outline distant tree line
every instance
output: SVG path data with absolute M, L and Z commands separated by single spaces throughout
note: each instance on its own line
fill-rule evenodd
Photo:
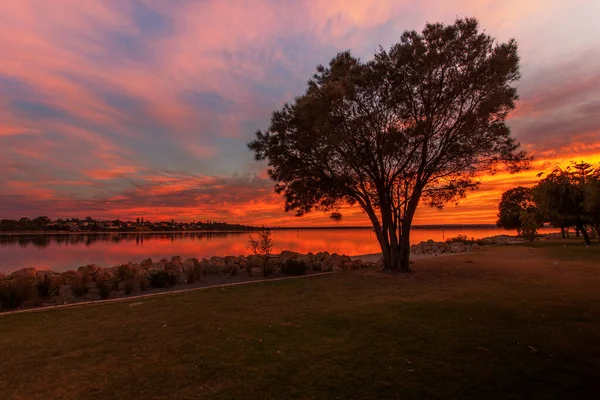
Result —
M 239 231 L 256 230 L 261 228 L 237 224 L 231 224 L 224 222 L 209 221 L 201 222 L 197 221 L 187 222 L 177 222 L 172 219 L 169 221 L 151 222 L 143 218 L 137 218 L 136 221 L 106 220 L 95 220 L 89 216 L 84 219 L 75 218 L 59 219 L 53 220 L 46 216 L 42 216 L 32 219 L 25 217 L 18 219 L 4 219 L 0 220 L 0 232 L 7 232 L 125 232 L 166 231 L 187 231 L 192 230 L 215 231 Z
M 574 228 L 578 236 L 582 235 L 586 244 L 591 244 L 590 236 L 600 237 L 600 168 L 586 162 L 572 162 L 566 169 L 556 168 L 548 175 L 531 188 L 519 186 L 503 193 L 499 206 L 497 226 L 506 229 L 516 229 L 519 234 L 525 235 L 535 233 L 535 229 L 545 222 L 549 223 L 554 227 L 561 228 L 563 238 L 568 235 L 569 228 Z M 545 173 L 540 173 L 537 177 L 541 177 Z

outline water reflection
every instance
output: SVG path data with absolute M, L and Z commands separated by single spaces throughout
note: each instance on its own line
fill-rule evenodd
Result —
M 10 247 L 17 245 L 20 247 L 26 247 L 30 246 L 44 248 L 52 245 L 63 246 L 77 246 L 81 245 L 90 246 L 97 242 L 110 242 L 116 244 L 123 242 L 130 242 L 135 241 L 136 244 L 143 246 L 145 242 L 170 240 L 172 242 L 175 240 L 208 240 L 223 238 L 227 236 L 247 236 L 249 232 L 166 232 L 164 233 L 97 233 L 63 234 L 27 235 L 0 235 L 0 246 L 6 246 Z
M 110 266 L 130 262 L 139 262 L 148 257 L 157 260 L 178 255 L 184 258 L 250 254 L 247 245 L 250 232 L 166 232 L 164 233 L 97 233 L 0 236 L 0 271 L 9 272 L 25 267 L 63 271 L 91 263 L 103 266 Z M 349 229 L 312 229 L 308 230 L 274 230 L 275 247 L 273 251 L 291 250 L 303 253 L 325 251 L 354 255 L 380 252 L 376 237 L 370 229 L 353 230 Z M 480 238 L 507 232 L 496 229 L 460 229 L 416 229 L 411 232 L 411 243 L 431 239 L 439 241 L 462 234 L 469 237 Z

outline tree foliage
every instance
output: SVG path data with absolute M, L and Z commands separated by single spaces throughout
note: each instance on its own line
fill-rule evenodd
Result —
M 371 61 L 364 62 L 347 52 L 340 53 L 326 66 L 318 66 L 305 93 L 273 113 L 269 129 L 256 132 L 256 139 L 248 144 L 258 160 L 268 160 L 270 177 L 276 182 L 276 192 L 285 195 L 285 210 L 301 215 L 316 210 L 338 212 L 341 204 L 360 205 L 369 217 L 383 252 L 386 269 L 409 270 L 410 228 L 420 200 L 435 208 L 459 199 L 478 186 L 477 176 L 484 171 L 494 171 L 499 164 L 505 164 L 513 172 L 527 165 L 528 158 L 511 135 L 505 121 L 518 96 L 513 84 L 519 77 L 519 60 L 515 40 L 500 44 L 480 30 L 475 19 L 457 19 L 453 25 L 427 24 L 421 33 L 407 30 L 389 51 L 380 49 Z
M 573 163 L 564 170 L 558 167 L 553 170 L 548 176 L 536 184 L 532 191 L 535 202 L 546 220 L 556 226 L 574 226 L 583 234 L 586 244 L 591 244 L 585 225 L 592 223 L 597 218 L 594 214 L 598 193 L 598 187 L 596 183 L 599 169 L 594 170 L 590 163 L 580 163 Z
M 509 190 L 508 190 L 502 194 L 502 197 L 498 207 L 499 208 L 497 226 L 509 230 L 517 230 L 518 234 L 522 234 L 522 213 L 525 212 L 535 215 L 539 214 L 536 207 L 531 190 L 532 189 L 520 186 Z M 543 222 L 540 217 L 535 217 L 539 222 Z
M 267 256 L 271 254 L 274 246 L 274 241 L 271 230 L 266 229 L 264 230 L 258 231 L 257 236 L 251 235 L 249 238 L 249 247 L 253 254 L 263 256 Z

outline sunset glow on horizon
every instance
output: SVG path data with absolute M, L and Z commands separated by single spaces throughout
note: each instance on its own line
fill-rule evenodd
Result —
M 482 176 L 480 188 L 456 205 L 451 203 L 442 210 L 420 208 L 415 224 L 494 224 L 501 192 L 519 185 L 529 186 L 537 181 L 536 174 L 579 160 L 600 164 L 600 25 L 596 20 L 600 12 L 599 1 L 503 1 L 458 0 L 453 2 L 379 1 L 208 1 L 96 0 L 74 2 L 66 0 L 5 0 L 0 9 L 0 219 L 41 216 L 136 220 L 213 220 L 252 225 L 313 226 L 336 224 L 325 214 L 316 211 L 299 219 L 284 211 L 284 201 L 275 194 L 264 163 L 256 163 L 246 146 L 257 130 L 268 127 L 271 112 L 302 93 L 317 64 L 326 64 L 337 53 L 348 49 L 365 60 L 370 58 L 380 45 L 386 48 L 398 41 L 404 30 L 421 30 L 427 22 L 452 23 L 456 17 L 477 17 L 483 30 L 501 42 L 515 37 L 519 45 L 522 77 L 518 85 L 520 100 L 507 121 L 513 133 L 534 159 L 530 170 L 512 175 L 504 172 Z M 368 219 L 359 207 L 346 208 L 340 225 L 369 225 Z

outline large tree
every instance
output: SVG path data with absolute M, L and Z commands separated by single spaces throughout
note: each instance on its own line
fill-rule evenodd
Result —
M 409 271 L 410 229 L 420 200 L 437 208 L 461 197 L 478 186 L 477 176 L 484 171 L 493 171 L 501 163 L 513 171 L 524 167 L 529 161 L 505 123 L 506 115 L 514 108 L 518 93 L 513 85 L 519 78 L 519 61 L 516 42 L 498 43 L 490 36 L 480 31 L 476 19 L 458 19 L 452 25 L 428 24 L 421 33 L 407 30 L 388 52 L 381 48 L 371 61 L 364 62 L 347 52 L 340 53 L 326 66 L 318 66 L 305 93 L 273 113 L 269 129 L 256 132 L 256 139 L 248 144 L 258 160 L 268 160 L 268 174 L 276 183 L 276 193 L 284 194 L 286 210 L 302 215 L 314 209 L 333 212 L 335 218 L 342 204 L 359 204 L 369 217 L 382 250 L 386 270 Z
M 585 225 L 590 222 L 585 207 L 586 194 L 584 188 L 591 172 L 588 168 L 582 169 L 582 164 L 573 164 L 564 170 L 558 167 L 553 170 L 550 174 L 536 184 L 532 190 L 533 195 L 537 206 L 544 218 L 555 225 L 566 226 L 573 226 L 582 233 L 586 244 L 591 244 Z
M 535 220 L 539 223 L 543 222 L 540 217 L 534 202 L 532 193 L 530 188 L 520 186 L 508 190 L 503 193 L 498 208 L 499 208 L 497 226 L 509 230 L 517 230 L 518 234 L 521 234 L 522 222 L 521 217 L 524 212 L 529 215 L 533 215 Z

